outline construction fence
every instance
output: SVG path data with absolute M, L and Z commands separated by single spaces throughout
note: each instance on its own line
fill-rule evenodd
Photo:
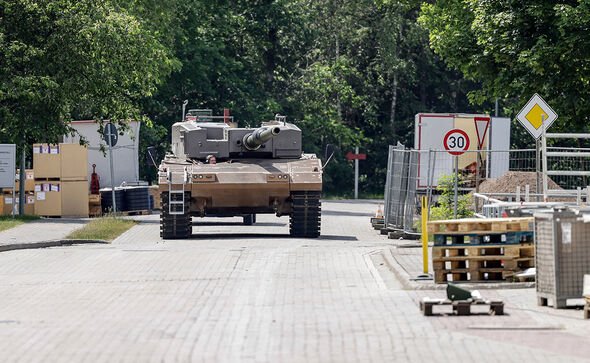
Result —
M 490 213 L 483 213 L 484 206 L 499 202 L 517 202 L 540 201 L 543 193 L 541 153 L 534 149 L 518 149 L 502 151 L 468 151 L 458 156 L 451 155 L 445 150 L 418 150 L 408 149 L 402 144 L 389 147 L 388 166 L 385 190 L 384 221 L 386 229 L 407 234 L 414 234 L 419 216 L 420 197 L 424 195 L 428 197 L 429 205 L 433 205 L 439 192 L 438 187 L 445 178 L 457 178 L 459 193 L 477 192 L 485 198 L 474 198 L 477 202 L 473 206 L 480 217 L 490 216 Z M 569 200 L 579 203 L 590 199 L 587 186 L 590 185 L 590 172 L 586 175 L 578 171 L 590 171 L 590 149 L 554 147 L 547 147 L 547 170 L 560 170 L 551 174 L 548 188 L 550 196 L 562 201 Z M 504 185 L 493 185 L 484 181 L 491 179 L 499 180 L 510 172 L 518 172 Z M 502 209 L 495 208 L 496 213 Z

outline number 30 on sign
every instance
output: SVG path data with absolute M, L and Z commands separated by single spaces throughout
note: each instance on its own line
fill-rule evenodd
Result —
M 469 149 L 470 141 L 467 133 L 460 129 L 452 129 L 444 135 L 444 140 L 443 144 L 448 153 L 452 155 L 462 155 L 465 151 Z

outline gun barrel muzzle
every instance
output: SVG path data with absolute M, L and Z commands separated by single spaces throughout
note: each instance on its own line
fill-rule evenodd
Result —
M 245 136 L 243 140 L 243 144 L 245 148 L 251 151 L 257 150 L 262 145 L 275 136 L 279 134 L 281 130 L 280 127 L 263 127 L 257 129 L 250 133 Z

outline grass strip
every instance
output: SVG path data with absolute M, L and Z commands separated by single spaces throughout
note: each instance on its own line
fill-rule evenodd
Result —
M 66 238 L 69 239 L 80 239 L 112 241 L 137 223 L 132 220 L 114 218 L 110 216 L 105 217 L 94 219 L 83 227 L 70 233 Z
M 27 222 L 30 221 L 39 219 L 39 217 L 35 216 L 31 216 L 26 215 L 22 216 L 15 216 L 14 218 L 11 216 L 0 216 L 0 231 L 3 231 L 17 226 Z

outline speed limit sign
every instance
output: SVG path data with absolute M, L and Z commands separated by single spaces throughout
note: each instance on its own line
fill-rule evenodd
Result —
M 448 153 L 452 155 L 462 155 L 465 151 L 469 149 L 470 141 L 468 136 L 466 132 L 460 129 L 452 129 L 444 135 L 444 140 L 443 144 Z

